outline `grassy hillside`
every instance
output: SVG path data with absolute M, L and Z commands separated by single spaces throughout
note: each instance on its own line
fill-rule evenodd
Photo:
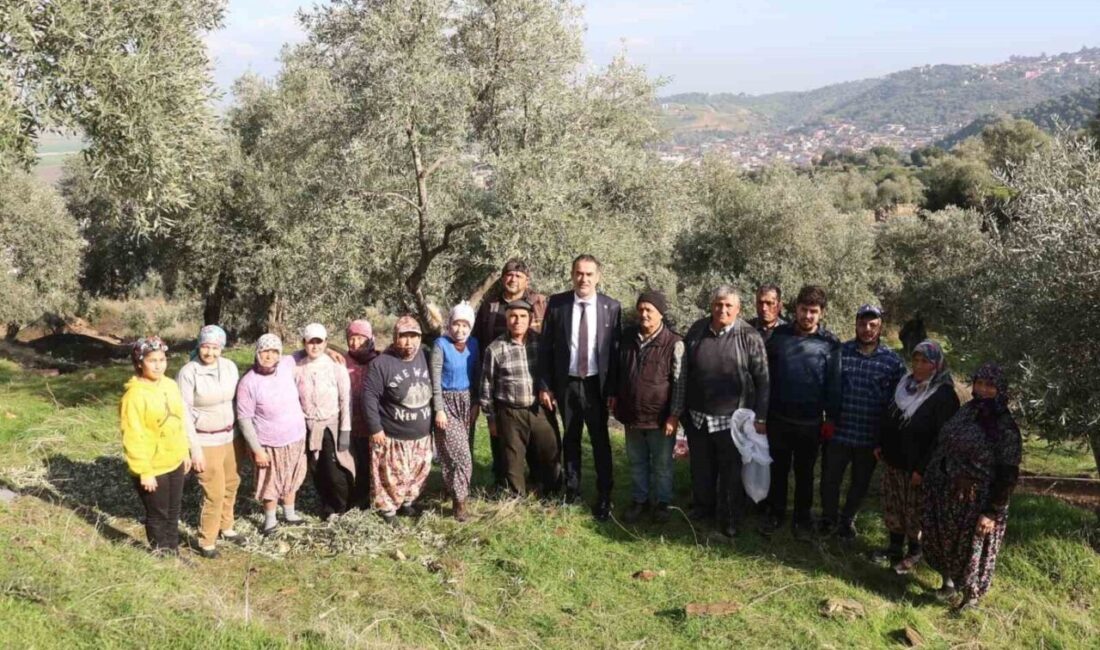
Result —
M 1033 122 L 1045 131 L 1053 132 L 1059 129 L 1082 129 L 1100 112 L 1100 83 L 1098 83 L 1042 102 L 1012 114 L 990 114 L 982 116 L 936 144 L 948 149 L 969 137 L 979 135 L 985 127 L 996 122 L 1003 117 L 1015 117 L 1027 119 Z
M 1051 56 L 1019 57 L 994 65 L 945 65 L 923 66 L 877 78 L 832 85 L 805 92 L 785 92 L 753 96 L 742 94 L 682 94 L 661 99 L 662 103 L 678 115 L 704 115 L 707 111 L 737 118 L 733 120 L 744 130 L 781 130 L 789 127 L 822 122 L 844 121 L 866 130 L 876 130 L 888 124 L 900 124 L 913 128 L 960 126 L 988 113 L 1015 113 L 1100 83 L 1100 48 Z M 692 128 L 695 122 L 681 118 L 675 126 L 674 135 Z
M 866 550 L 885 541 L 874 502 L 858 523 L 864 537 L 851 548 L 830 542 L 799 544 L 784 530 L 769 542 L 748 529 L 733 544 L 679 520 L 665 527 L 596 524 L 585 509 L 529 501 L 476 501 L 473 520 L 463 526 L 434 513 L 390 531 L 369 515 L 354 512 L 332 525 L 315 520 L 265 542 L 256 535 L 259 510 L 242 495 L 237 529 L 249 535 L 249 545 L 191 568 L 155 560 L 141 549 L 140 506 L 125 475 L 116 428 L 118 397 L 129 368 L 121 365 L 52 378 L 27 374 L 0 360 L 0 481 L 25 493 L 0 511 L 0 618 L 4 647 L 225 647 L 290 648 L 415 647 L 662 648 L 795 647 L 874 648 L 896 646 L 899 631 L 912 627 L 932 648 L 1091 647 L 1100 635 L 1100 558 L 1090 545 L 1097 533 L 1093 516 L 1049 498 L 1018 494 L 1013 500 L 1007 542 L 992 592 L 981 609 L 954 617 L 925 592 L 939 583 L 927 568 L 902 578 L 862 559 Z M 629 482 L 620 435 L 615 435 L 616 504 L 626 501 Z M 863 608 L 849 619 L 820 613 L 829 598 L 846 598 Z M 690 603 L 733 603 L 727 616 L 694 616 L 685 611 Z M 185 494 L 185 522 L 190 533 L 196 521 L 198 490 L 191 479 Z M 488 452 L 483 430 L 478 438 L 476 481 L 484 483 Z M 678 506 L 686 501 L 687 475 L 683 463 L 677 466 Z M 309 487 L 301 499 L 306 513 L 316 511 Z M 233 352 L 239 363 L 248 362 L 248 350 Z M 631 577 L 645 569 L 649 579 Z

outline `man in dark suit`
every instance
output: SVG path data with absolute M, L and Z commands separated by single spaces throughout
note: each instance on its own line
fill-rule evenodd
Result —
M 608 428 L 609 407 L 614 407 L 621 326 L 621 307 L 619 302 L 596 292 L 600 277 L 600 264 L 595 257 L 585 254 L 577 257 L 572 264 L 573 290 L 553 295 L 548 302 L 539 346 L 541 379 L 539 397 L 541 403 L 549 412 L 559 409 L 565 430 L 564 447 L 566 500 L 575 501 L 580 496 L 582 428 L 587 425 L 596 469 L 597 497 L 593 510 L 596 520 L 605 521 L 611 516 L 612 459 Z

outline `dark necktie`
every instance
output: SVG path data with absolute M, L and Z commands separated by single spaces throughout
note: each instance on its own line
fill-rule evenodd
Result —
M 587 323 L 587 303 L 579 302 L 580 310 L 577 350 L 578 357 L 577 364 L 577 370 L 579 377 L 584 378 L 588 376 L 589 348 L 589 333 Z

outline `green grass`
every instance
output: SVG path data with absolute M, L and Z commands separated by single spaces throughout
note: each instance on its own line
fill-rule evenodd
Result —
M 0 513 L 0 647 L 528 647 L 721 648 L 734 647 L 896 647 L 895 633 L 908 626 L 917 630 L 931 647 L 1093 647 L 1100 636 L 1100 616 L 1094 606 L 1100 591 L 1100 560 L 1090 543 L 1097 535 L 1094 516 L 1049 498 L 1018 494 L 1013 501 L 1007 542 L 992 592 L 979 610 L 956 618 L 924 593 L 939 581 L 927 568 L 901 578 L 861 559 L 864 552 L 885 539 L 874 501 L 858 522 L 863 536 L 852 549 L 829 543 L 798 544 L 784 531 L 768 542 L 748 529 L 731 545 L 678 519 L 665 527 L 595 524 L 585 509 L 518 501 L 475 501 L 472 521 L 460 526 L 440 512 L 391 532 L 369 515 L 353 514 L 333 526 L 317 522 L 261 544 L 255 534 L 259 511 L 242 495 L 237 529 L 250 535 L 252 552 L 230 547 L 220 560 L 188 568 L 155 560 L 142 550 L 141 509 L 122 468 L 115 410 L 129 368 L 121 365 L 54 378 L 34 377 L 0 361 L 0 481 L 30 488 Z M 828 619 L 818 612 L 822 601 L 837 596 L 861 602 L 866 615 L 853 621 Z M 738 602 L 741 611 L 725 617 L 687 617 L 687 603 Z M 615 436 L 617 504 L 628 499 L 629 478 L 620 436 Z M 191 480 L 185 496 L 184 522 L 191 531 L 197 515 L 198 489 Z M 479 432 L 475 482 L 485 483 L 488 453 L 484 432 Z M 677 464 L 680 504 L 686 501 L 687 467 Z M 659 573 L 649 582 L 630 577 L 643 568 Z M 312 488 L 302 493 L 303 509 L 312 512 Z M 332 554 L 332 539 L 354 551 Z M 241 349 L 231 355 L 243 365 L 251 354 Z M 438 492 L 439 477 L 432 473 L 432 492 Z M 1028 458 L 1042 451 L 1031 445 Z

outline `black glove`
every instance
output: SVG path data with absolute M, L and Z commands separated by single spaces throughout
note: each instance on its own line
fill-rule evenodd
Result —
M 343 430 L 338 432 L 337 449 L 340 452 L 345 452 L 349 450 L 350 446 L 350 440 L 351 434 L 350 430 Z

